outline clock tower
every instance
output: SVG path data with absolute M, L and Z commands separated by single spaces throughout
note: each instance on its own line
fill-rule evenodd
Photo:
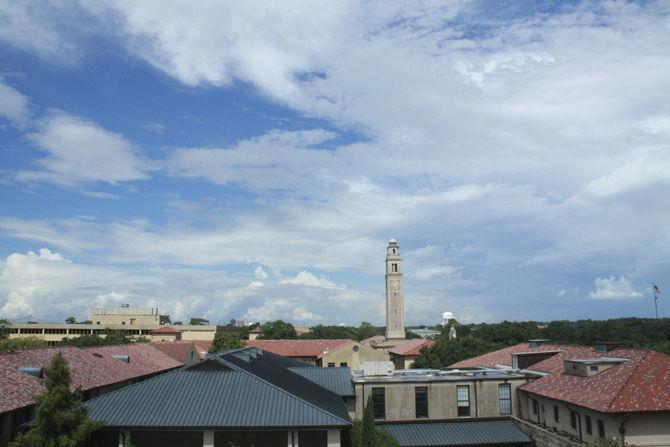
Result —
M 405 339 L 404 315 L 403 294 L 403 281 L 401 265 L 401 259 L 398 245 L 396 239 L 390 239 L 387 247 L 386 264 L 386 340 Z

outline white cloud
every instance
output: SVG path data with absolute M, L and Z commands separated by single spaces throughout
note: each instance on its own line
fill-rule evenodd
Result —
M 131 143 L 119 134 L 109 131 L 88 120 L 72 116 L 60 114 L 49 117 L 42 122 L 38 131 L 30 135 L 30 139 L 42 150 L 48 152 L 49 156 L 37 160 L 40 170 L 18 172 L 17 179 L 24 181 L 37 181 L 50 182 L 66 186 L 73 186 L 80 183 L 105 182 L 110 184 L 147 178 L 145 173 L 148 168 L 147 163 L 139 158 Z
M 316 321 L 322 319 L 319 315 L 309 311 L 306 307 L 297 305 L 295 301 L 285 298 L 272 298 L 266 300 L 259 306 L 249 308 L 243 317 L 245 321 L 260 322 L 270 321 L 280 319 L 287 321 L 291 321 L 303 323 Z
M 670 115 L 659 115 L 652 117 L 646 119 L 641 123 L 640 128 L 645 131 L 651 134 L 660 135 L 670 136 Z
M 26 124 L 29 116 L 28 105 L 28 98 L 10 86 L 2 82 L 0 77 L 0 115 L 8 119 L 15 124 L 19 126 L 22 126 Z
M 265 271 L 261 265 L 259 265 L 255 268 L 254 272 L 254 276 L 258 279 L 261 280 L 267 278 L 268 276 L 267 272 Z
M 334 288 L 338 288 L 337 285 L 326 278 L 322 276 L 320 278 L 309 272 L 305 271 L 301 271 L 294 277 L 289 279 L 281 280 L 280 283 L 313 287 L 328 288 L 326 289 Z
M 612 276 L 608 278 L 597 277 L 594 282 L 595 290 L 589 293 L 592 299 L 600 299 L 604 300 L 613 299 L 633 299 L 642 297 L 641 293 L 635 290 L 634 286 L 626 277 L 622 276 L 618 278 Z
M 251 281 L 247 287 L 249 289 L 257 289 L 265 286 L 263 282 L 258 280 L 253 280 L 255 281 Z
M 642 157 L 633 160 L 617 168 L 612 172 L 590 182 L 586 186 L 585 191 L 590 194 L 596 196 L 609 196 L 653 186 L 657 186 L 670 183 L 670 157 L 665 149 L 656 154 Z

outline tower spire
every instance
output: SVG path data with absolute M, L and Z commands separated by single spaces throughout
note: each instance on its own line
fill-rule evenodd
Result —
M 386 339 L 405 339 L 404 315 L 403 290 L 402 261 L 398 244 L 396 240 L 392 238 L 388 241 L 386 261 Z

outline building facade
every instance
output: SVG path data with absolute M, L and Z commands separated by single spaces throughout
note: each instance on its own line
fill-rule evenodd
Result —
M 92 308 L 89 313 L 90 320 L 93 324 L 112 325 L 121 324 L 121 325 L 152 324 L 157 324 L 161 325 L 170 323 L 170 319 L 169 315 L 160 315 L 158 307 L 138 307 L 123 306 L 119 307 L 114 307 Z
M 499 371 L 492 369 L 473 371 L 407 370 L 381 376 L 367 376 L 363 373 L 354 373 L 354 386 L 356 394 L 356 418 L 362 418 L 365 405 L 371 395 L 376 420 L 382 422 L 436 420 L 466 420 L 486 418 L 508 418 L 515 413 L 519 405 L 516 390 L 530 380 L 526 375 L 508 371 Z

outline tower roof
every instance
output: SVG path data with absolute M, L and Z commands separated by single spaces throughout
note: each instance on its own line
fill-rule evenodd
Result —
M 397 244 L 397 242 L 395 238 L 392 238 L 388 241 L 389 245 L 392 244 Z

